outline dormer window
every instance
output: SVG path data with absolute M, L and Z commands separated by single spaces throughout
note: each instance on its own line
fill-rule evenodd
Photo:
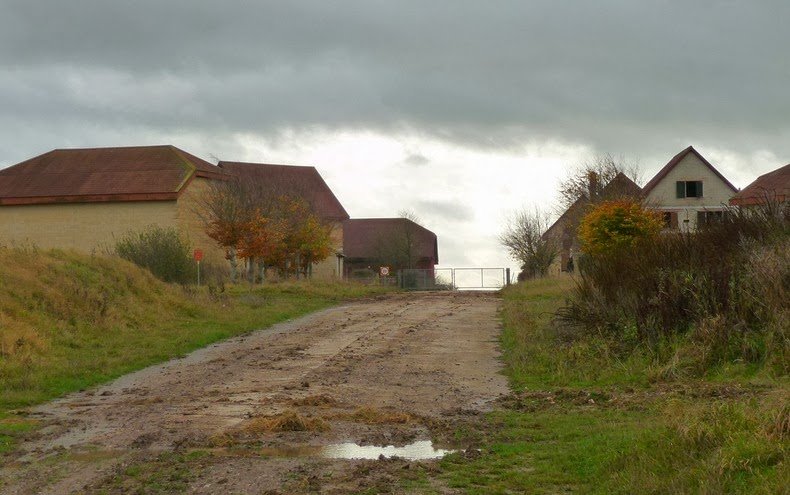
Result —
M 677 198 L 699 198 L 703 197 L 703 185 L 702 181 L 676 181 Z

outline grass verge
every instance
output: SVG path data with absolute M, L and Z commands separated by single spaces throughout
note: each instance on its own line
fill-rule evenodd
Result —
M 489 415 L 481 444 L 481 455 L 451 455 L 441 461 L 441 478 L 451 487 L 470 494 L 531 493 L 780 493 L 790 485 L 790 474 L 786 460 L 790 436 L 790 396 L 787 377 L 751 368 L 747 374 L 737 363 L 720 367 L 699 378 L 658 375 L 655 370 L 663 365 L 655 354 L 639 348 L 629 353 L 618 352 L 618 344 L 603 337 L 571 335 L 556 325 L 552 314 L 563 305 L 573 282 L 567 278 L 538 280 L 508 288 L 503 294 L 503 332 L 501 340 L 506 372 L 513 390 L 500 409 Z

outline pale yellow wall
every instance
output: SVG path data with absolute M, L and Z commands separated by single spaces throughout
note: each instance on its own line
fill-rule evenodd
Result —
M 333 225 L 331 237 L 332 241 L 332 252 L 327 259 L 321 262 L 313 264 L 312 271 L 313 278 L 322 279 L 328 279 L 342 277 L 343 273 L 342 257 L 339 261 L 335 253 L 342 253 L 343 243 L 343 226 L 342 222 L 338 222 Z
M 88 253 L 95 251 L 101 253 L 115 245 L 116 240 L 131 231 L 140 231 L 153 224 L 163 227 L 176 227 L 187 236 L 193 248 L 201 248 L 204 253 L 204 265 L 211 264 L 225 270 L 229 267 L 224 250 L 206 235 L 204 223 L 199 212 L 202 198 L 209 192 L 209 179 L 195 177 L 187 186 L 177 201 L 152 201 L 0 206 L 0 245 L 32 244 L 43 249 L 55 248 L 76 250 Z M 334 225 L 332 233 L 333 252 L 326 260 L 313 266 L 313 278 L 326 279 L 342 276 L 342 259 L 340 266 L 335 252 L 342 252 L 343 240 L 343 224 L 339 222 Z
M 210 191 L 210 180 L 202 177 L 194 177 L 187 185 L 177 201 L 176 216 L 176 221 L 180 229 L 186 233 L 193 248 L 200 248 L 204 253 L 204 263 L 210 263 L 225 268 L 230 267 L 225 257 L 225 250 L 205 233 L 205 224 L 202 217 L 202 201 Z
M 691 152 L 681 160 L 648 195 L 647 200 L 648 205 L 664 211 L 674 211 L 678 213 L 679 227 L 683 230 L 692 230 L 696 229 L 697 212 L 702 210 L 713 211 L 722 210 L 729 200 L 735 193 L 711 170 Z M 703 198 L 676 198 L 676 181 L 703 181 Z
M 44 249 L 52 248 L 73 249 L 89 253 L 95 250 L 100 253 L 105 247 L 111 248 L 117 239 L 130 231 L 138 231 L 153 223 L 166 227 L 177 226 L 177 210 L 175 201 L 154 201 L 148 202 L 88 203 L 74 204 L 24 205 L 0 206 L 0 243 L 5 245 L 30 243 Z

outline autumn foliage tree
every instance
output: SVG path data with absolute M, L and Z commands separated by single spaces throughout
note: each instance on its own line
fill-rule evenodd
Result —
M 237 180 L 211 182 L 207 194 L 202 197 L 197 212 L 203 221 L 207 235 L 215 241 L 226 250 L 226 255 L 231 267 L 231 278 L 235 281 L 238 274 L 238 249 L 250 225 L 251 213 L 250 199 L 243 184 Z
M 238 243 L 238 257 L 248 260 L 254 278 L 260 279 L 264 278 L 267 262 L 276 258 L 285 248 L 286 228 L 281 219 L 268 217 L 259 209 L 255 209 L 242 228 L 242 234 Z M 258 273 L 254 274 L 256 267 Z
M 663 226 L 663 220 L 657 211 L 646 209 L 639 201 L 624 199 L 626 200 L 605 201 L 594 207 L 582 220 L 578 231 L 583 251 L 590 255 L 612 253 L 624 248 L 634 247 L 639 242 L 653 238 L 659 234 Z
M 246 261 L 251 279 L 262 279 L 268 266 L 277 268 L 283 276 L 296 275 L 309 275 L 312 264 L 327 258 L 331 253 L 331 226 L 324 222 L 305 199 L 293 194 L 269 190 L 258 181 L 231 178 L 213 183 L 204 199 L 201 211 L 207 234 L 226 250 L 234 281 L 238 273 L 238 258 Z
M 272 256 L 266 258 L 269 264 L 276 267 L 285 275 L 293 274 L 297 276 L 309 276 L 312 264 L 325 259 L 330 255 L 332 250 L 331 239 L 332 226 L 328 225 L 312 210 L 307 202 L 300 198 L 282 196 L 278 202 L 278 209 L 279 223 L 283 235 L 280 249 L 272 253 Z

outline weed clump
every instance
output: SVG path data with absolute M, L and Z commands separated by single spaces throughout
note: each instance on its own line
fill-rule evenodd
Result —
M 309 417 L 303 416 L 292 410 L 287 410 L 282 413 L 271 416 L 264 416 L 253 418 L 242 427 L 242 430 L 247 433 L 258 434 L 270 432 L 295 432 L 299 431 L 318 432 L 328 431 L 331 427 L 326 421 L 321 418 Z

